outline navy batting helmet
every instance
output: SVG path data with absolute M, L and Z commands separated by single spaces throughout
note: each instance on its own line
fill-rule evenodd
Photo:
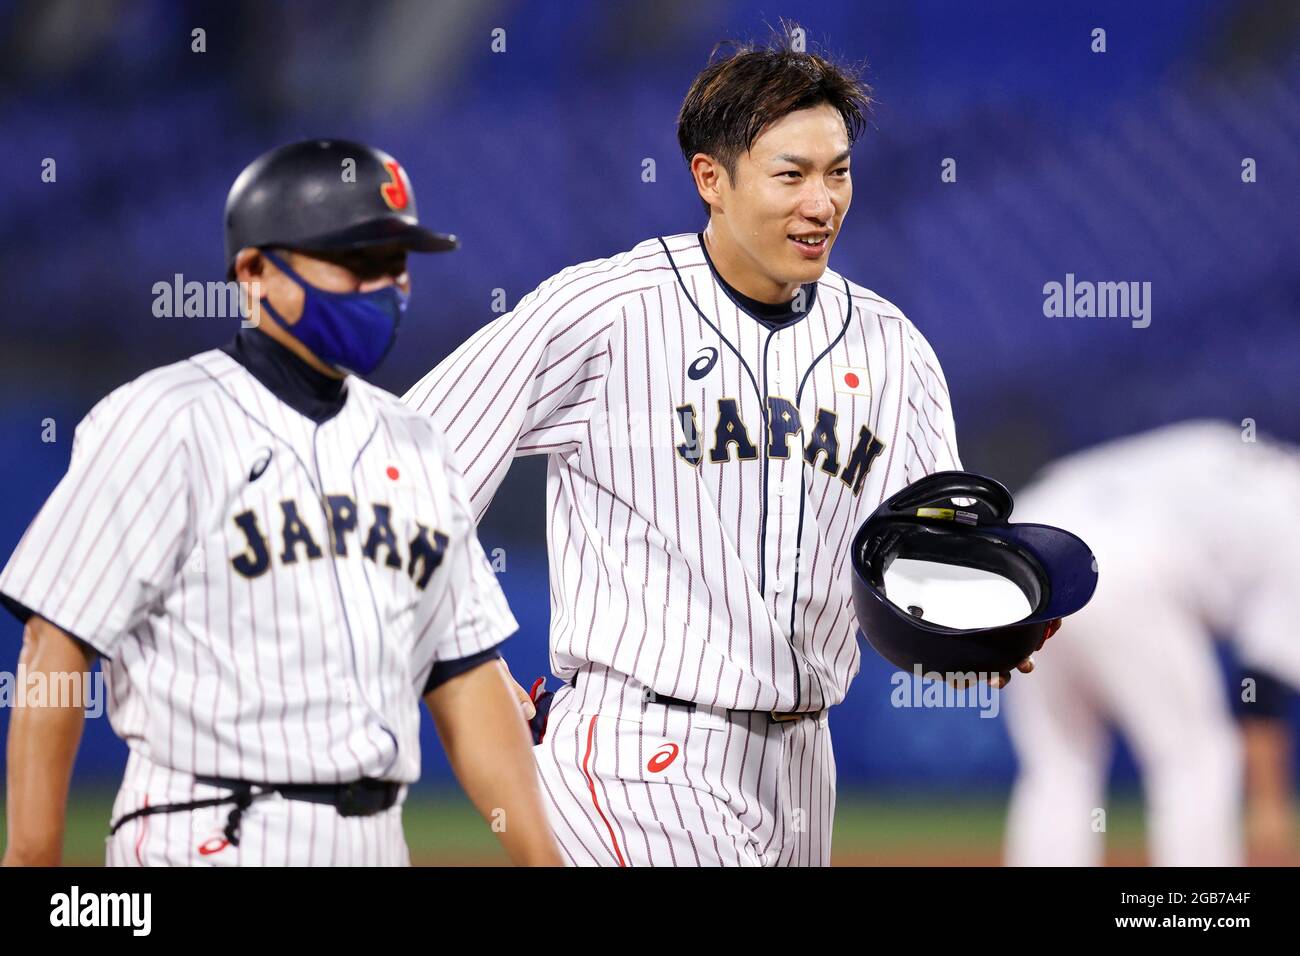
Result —
M 1047 525 L 1008 523 L 1014 502 L 1007 488 L 993 479 L 966 472 L 947 471 L 926 476 L 890 497 L 859 528 L 852 543 L 853 601 L 859 626 L 869 643 L 881 656 L 902 669 L 947 673 L 1008 673 L 1041 645 L 1051 621 L 1077 612 L 1091 599 L 1097 582 L 1097 566 L 1090 548 L 1073 533 Z
M 281 146 L 257 158 L 238 176 L 229 193 L 225 209 L 225 247 L 227 266 L 231 271 L 239 249 L 277 247 L 311 252 L 352 249 L 398 242 L 413 251 L 430 252 L 456 249 L 459 243 L 455 236 L 433 232 L 419 224 L 414 193 L 405 171 L 391 155 L 360 143 L 342 140 L 311 140 Z

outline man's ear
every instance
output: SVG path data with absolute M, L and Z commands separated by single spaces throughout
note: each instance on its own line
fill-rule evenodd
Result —
M 731 187 L 730 178 L 721 162 L 708 154 L 698 153 L 691 158 L 690 170 L 701 199 L 710 206 L 723 207 L 723 186 Z
M 257 248 L 246 247 L 238 252 L 234 264 L 234 271 L 236 280 L 246 282 L 261 278 L 265 270 L 265 259 Z

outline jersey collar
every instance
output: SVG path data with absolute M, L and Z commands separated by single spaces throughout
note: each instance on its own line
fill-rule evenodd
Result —
M 787 303 L 781 304 L 764 303 L 747 296 L 732 287 L 719 273 L 709 253 L 702 233 L 697 233 L 696 237 L 705 260 L 715 280 L 721 287 L 726 295 L 739 310 L 772 331 L 774 331 L 794 325 L 813 310 L 818 287 L 816 282 L 803 284 L 802 289 L 804 294 L 803 311 L 797 312 L 793 309 L 794 299 Z
M 346 379 L 332 378 L 312 368 L 285 346 L 257 329 L 242 328 L 231 342 L 222 347 L 222 351 L 242 366 L 279 400 L 315 423 L 322 424 L 337 415 L 344 407 L 350 391 Z

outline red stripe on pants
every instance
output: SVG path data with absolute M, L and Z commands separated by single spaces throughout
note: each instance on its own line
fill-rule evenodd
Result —
M 597 718 L 593 716 L 589 724 L 587 745 L 582 764 L 582 771 L 586 779 L 595 809 L 608 830 L 614 853 L 620 867 L 626 867 L 626 863 L 622 855 L 613 829 L 600 807 L 594 782 L 588 770 L 588 765 L 594 741 L 594 734 Z

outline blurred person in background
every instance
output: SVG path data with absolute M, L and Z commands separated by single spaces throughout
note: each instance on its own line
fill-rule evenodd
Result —
M 1106 788 L 1112 726 L 1125 737 L 1135 754 L 1146 798 L 1149 861 L 1156 866 L 1236 866 L 1245 860 L 1242 836 L 1243 780 L 1253 847 L 1260 859 L 1285 859 L 1294 839 L 1286 707 L 1300 681 L 1300 644 L 1294 625 L 1296 596 L 1300 589 L 1300 451 L 1214 421 L 1188 421 L 1105 444 L 1058 460 L 1016 497 L 1017 520 L 1062 522 L 1091 544 L 1101 572 L 1092 603 L 1071 620 L 1069 639 L 1053 642 L 1036 655 L 1035 679 L 1012 689 L 1006 702 L 1009 730 L 1020 764 L 1010 803 L 1004 858 L 1009 865 L 1099 865 L 1104 855 Z M 1214 634 L 1229 635 L 1247 679 L 1230 701 L 1214 646 Z

